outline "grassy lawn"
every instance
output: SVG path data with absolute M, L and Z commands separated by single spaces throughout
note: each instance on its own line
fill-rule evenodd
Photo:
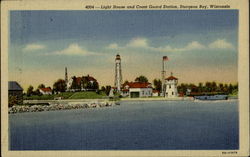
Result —
M 107 96 L 106 95 L 106 94 L 102 92 L 99 94 L 98 94 L 95 92 L 76 92 L 71 96 L 70 95 L 69 99 L 101 99 Z
M 106 97 L 106 94 L 102 92 L 99 94 L 95 93 L 97 92 L 92 92 L 88 91 L 90 92 L 64 92 L 59 94 L 49 95 L 45 95 L 37 96 L 39 95 L 26 96 L 23 97 L 25 101 L 26 100 L 52 100 L 57 97 L 62 97 L 64 99 L 100 99 Z
M 25 96 L 27 95 L 23 96 L 23 99 L 26 100 L 53 100 L 55 95 L 45 95 L 37 96 L 39 95 Z
M 56 97 L 63 97 L 63 99 L 67 99 L 75 93 L 71 92 L 63 92 L 63 93 L 51 95 L 45 95 L 37 96 L 39 95 L 34 95 L 27 97 L 29 96 L 24 96 L 24 98 L 23 96 L 24 100 L 52 100 Z

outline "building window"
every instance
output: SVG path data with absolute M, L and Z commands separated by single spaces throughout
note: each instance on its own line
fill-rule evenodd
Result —
M 174 92 L 172 92 L 172 95 L 174 95 Z
M 169 85 L 169 90 L 171 87 L 171 85 Z
M 166 96 L 168 96 L 168 92 L 166 92 Z
M 144 95 L 144 91 L 142 91 L 142 95 Z

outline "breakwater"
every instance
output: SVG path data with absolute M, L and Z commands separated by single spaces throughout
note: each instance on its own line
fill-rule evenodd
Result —
M 77 102 L 59 103 L 61 102 L 55 103 L 48 103 L 44 105 L 40 104 L 33 105 L 31 104 L 19 105 L 15 105 L 9 108 L 8 112 L 11 114 L 17 113 L 30 112 L 37 112 L 48 111 L 63 110 L 78 109 L 93 108 L 104 107 L 108 107 L 116 105 L 119 105 L 119 102 L 109 101 L 106 101 L 102 102 Z

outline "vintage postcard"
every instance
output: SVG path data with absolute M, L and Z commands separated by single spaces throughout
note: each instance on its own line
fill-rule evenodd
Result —
M 248 1 L 244 0 L 240 1 L 222 0 L 214 1 L 179 1 L 175 0 L 161 1 L 93 1 L 89 0 L 63 1 L 41 1 L 18 0 L 14 1 L 2 1 L 1 6 L 1 150 L 2 156 L 139 156 L 249 156 L 249 74 Z

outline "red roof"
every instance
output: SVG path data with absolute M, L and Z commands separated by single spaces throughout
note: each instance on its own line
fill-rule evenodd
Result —
M 128 85 L 130 89 L 131 88 L 152 88 L 151 84 L 150 83 L 140 82 L 130 82 L 128 83 L 124 86 Z
M 44 92 L 51 92 L 52 91 L 50 87 L 46 88 L 39 88 Z
M 176 77 L 172 76 L 169 77 L 164 80 L 178 80 Z

